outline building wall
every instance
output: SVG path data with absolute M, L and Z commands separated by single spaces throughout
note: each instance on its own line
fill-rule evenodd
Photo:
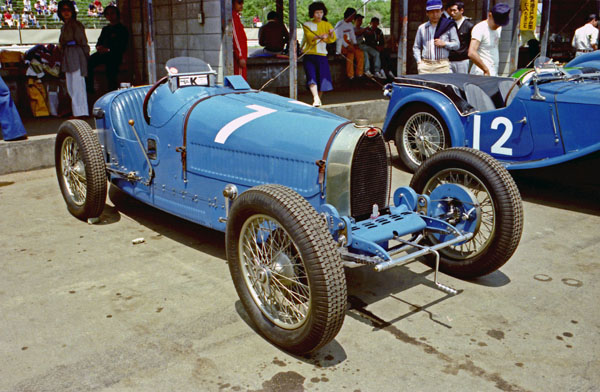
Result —
M 222 65 L 221 52 L 222 35 L 221 30 L 221 0 L 153 0 L 153 6 L 156 66 L 156 73 L 157 79 L 166 75 L 165 64 L 171 58 L 179 56 L 187 56 L 200 58 L 207 62 L 219 72 Z M 132 37 L 131 42 L 133 55 L 129 62 L 133 65 L 134 82 L 139 83 L 148 80 L 146 38 L 148 33 L 147 18 L 147 9 L 144 1 L 128 0 L 120 0 L 120 8 L 128 14 Z
M 224 46 L 231 40 L 230 31 L 226 31 L 224 39 L 222 33 L 221 3 L 228 0 L 154 0 L 156 62 L 157 78 L 165 75 L 164 66 L 169 58 L 177 56 L 190 56 L 202 58 L 208 62 L 221 73 L 228 59 L 221 53 L 229 53 L 230 47 Z M 148 80 L 145 38 L 147 31 L 145 1 L 133 0 L 119 0 L 124 23 L 129 26 L 132 33 L 130 51 L 126 60 L 132 69 L 134 83 L 144 83 Z M 583 17 L 592 12 L 597 12 L 599 0 L 582 3 L 569 0 L 552 0 L 551 23 L 551 33 L 558 33 L 570 40 L 573 30 L 583 24 Z M 503 28 L 500 47 L 500 72 L 506 75 L 515 70 L 517 62 L 518 34 L 518 18 L 511 18 L 509 25 Z M 418 26 L 426 20 L 425 0 L 408 0 L 407 73 L 416 73 L 416 66 L 412 54 L 412 47 Z M 520 0 L 463 0 L 465 4 L 465 14 L 477 23 L 486 17 L 482 15 L 484 2 L 489 3 L 490 10 L 495 3 L 503 2 L 511 6 L 513 16 L 518 13 Z M 403 0 L 391 0 L 390 5 L 392 12 L 391 30 L 396 40 L 402 43 L 400 33 L 402 28 Z M 203 14 L 203 24 L 198 21 L 198 14 Z

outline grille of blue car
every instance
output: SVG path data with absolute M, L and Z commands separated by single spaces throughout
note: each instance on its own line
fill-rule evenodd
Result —
M 373 206 L 376 203 L 381 211 L 388 206 L 391 178 L 391 172 L 389 162 L 388 148 L 381 133 L 374 137 L 369 137 L 365 135 L 358 141 L 353 157 L 351 175 L 351 216 L 358 219 L 370 216 L 372 212 Z

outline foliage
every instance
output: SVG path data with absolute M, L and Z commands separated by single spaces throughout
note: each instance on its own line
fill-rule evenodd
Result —
M 332 25 L 334 25 L 343 18 L 344 10 L 349 7 L 357 9 L 357 12 L 365 16 L 364 25 L 368 24 L 372 16 L 379 17 L 382 27 L 389 27 L 391 4 L 390 0 L 372 0 L 366 4 L 366 16 L 363 7 L 363 0 L 323 0 L 328 10 L 327 18 Z M 249 27 L 252 26 L 252 18 L 257 15 L 261 21 L 266 22 L 266 15 L 271 11 L 275 11 L 275 0 L 244 0 L 243 20 L 245 25 Z M 298 18 L 297 23 L 303 22 L 308 20 L 308 7 L 314 0 L 296 0 Z M 284 19 L 287 23 L 289 18 L 288 13 L 289 0 L 284 0 Z

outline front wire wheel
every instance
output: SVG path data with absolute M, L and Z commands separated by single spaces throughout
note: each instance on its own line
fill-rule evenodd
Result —
M 440 270 L 453 276 L 461 278 L 474 278 L 488 274 L 496 270 L 506 263 L 516 250 L 521 238 L 523 227 L 523 209 L 520 194 L 510 174 L 500 163 L 486 153 L 468 148 L 452 148 L 440 152 L 425 161 L 413 177 L 410 185 L 417 193 L 430 194 L 437 186 L 448 183 L 462 185 L 477 201 L 477 208 L 481 218 L 472 238 L 468 241 L 439 250 L 440 254 Z M 427 239 L 433 243 L 437 242 L 435 234 L 430 234 Z M 427 263 L 431 265 L 433 260 L 427 259 Z
M 305 354 L 316 350 L 334 339 L 342 325 L 345 313 L 347 296 L 345 277 L 339 254 L 327 226 L 307 200 L 289 188 L 279 185 L 262 185 L 243 192 L 233 203 L 228 217 L 226 234 L 227 258 L 234 285 L 246 312 L 257 329 L 271 342 L 293 353 Z
M 265 215 L 256 215 L 249 218 L 243 225 L 239 243 L 241 259 L 241 266 L 246 283 L 252 297 L 264 315 L 276 325 L 284 329 L 294 329 L 299 327 L 305 322 L 310 309 L 310 287 L 308 277 L 298 248 L 289 235 L 282 227 L 280 223 Z
M 444 122 L 434 110 L 424 105 L 416 105 L 403 114 L 400 120 L 400 124 L 396 132 L 395 142 L 400 158 L 410 171 L 413 172 L 428 158 L 437 152 L 448 147 L 450 142 L 447 129 Z
M 434 175 L 425 185 L 422 192 L 424 194 L 430 194 L 437 186 L 445 184 L 458 184 L 467 188 L 477 201 L 478 207 L 478 211 L 481 217 L 479 226 L 472 239 L 466 242 L 460 243 L 440 250 L 441 253 L 453 259 L 462 260 L 477 256 L 486 250 L 490 245 L 495 234 L 496 213 L 491 192 L 481 180 L 471 172 L 467 170 L 455 168 L 451 168 L 442 171 Z

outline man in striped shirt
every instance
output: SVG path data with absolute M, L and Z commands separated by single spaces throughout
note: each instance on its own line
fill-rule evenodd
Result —
M 426 11 L 429 21 L 419 26 L 413 47 L 413 55 L 416 60 L 419 74 L 436 73 L 450 73 L 449 51 L 458 49 L 460 45 L 455 24 L 452 19 L 446 18 L 441 20 L 441 9 L 443 8 L 441 0 L 428 0 L 426 4 Z

